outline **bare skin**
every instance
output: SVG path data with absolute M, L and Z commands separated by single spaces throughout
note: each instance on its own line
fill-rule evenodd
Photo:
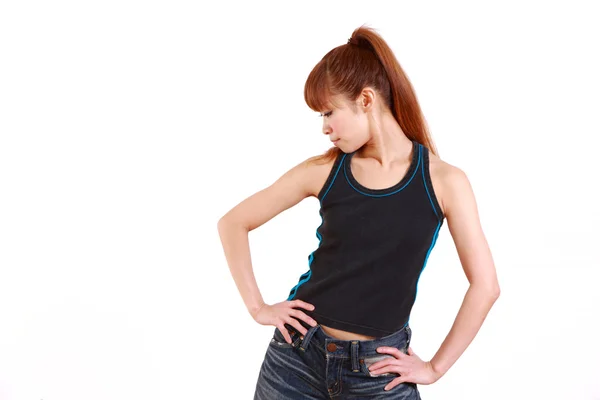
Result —
M 500 292 L 493 259 L 480 223 L 476 201 L 468 178 L 462 170 L 443 161 L 430 152 L 430 173 L 435 195 L 445 216 L 464 271 L 470 285 L 452 328 L 431 361 L 423 361 L 410 347 L 407 355 L 394 348 L 378 348 L 379 352 L 395 356 L 373 364 L 369 369 L 378 374 L 389 372 L 401 374 L 386 386 L 387 391 L 404 381 L 430 385 L 444 375 L 471 343 Z M 288 171 L 270 186 L 245 199 L 219 220 L 218 227 L 226 258 L 234 280 L 250 314 L 258 324 L 276 326 L 289 344 L 292 340 L 284 324 L 290 324 L 304 336 L 307 331 L 298 320 L 302 320 L 314 327 L 318 322 L 307 316 L 301 309 L 313 310 L 315 306 L 298 299 L 269 305 L 263 301 L 253 273 L 247 234 L 307 197 L 316 197 L 324 185 L 333 163 L 314 163 L 314 157 L 302 162 Z M 410 165 L 412 144 L 388 110 L 381 105 L 378 94 L 370 88 L 365 88 L 354 104 L 356 108 L 349 107 L 350 101 L 345 99 L 329 110 L 324 110 L 323 132 L 345 153 L 357 152 L 351 161 L 352 174 L 364 186 L 376 189 L 390 187 L 401 179 Z M 375 338 L 320 325 L 326 334 L 344 340 L 369 340 Z
M 377 337 L 368 336 L 355 333 L 347 331 L 337 329 L 326 326 L 321 324 L 321 328 L 327 335 L 343 340 L 371 340 Z

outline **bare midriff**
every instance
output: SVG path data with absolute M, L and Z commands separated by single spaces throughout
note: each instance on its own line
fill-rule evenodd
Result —
M 337 329 L 329 327 L 322 325 L 320 325 L 324 333 L 337 339 L 344 340 L 371 340 L 376 339 L 376 337 L 363 335 L 356 333 Z

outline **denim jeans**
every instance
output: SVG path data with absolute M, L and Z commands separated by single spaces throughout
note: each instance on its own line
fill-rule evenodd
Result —
M 310 328 L 304 337 L 294 329 L 289 330 L 293 343 L 288 344 L 277 327 L 270 341 L 259 374 L 254 396 L 255 400 L 336 399 L 390 399 L 421 400 L 416 384 L 409 382 L 402 383 L 387 391 L 383 390 L 385 386 L 399 375 L 395 373 L 371 374 L 367 367 L 378 360 L 393 356 L 389 354 L 379 353 L 375 350 L 381 346 L 396 347 L 406 355 L 412 334 L 409 325 L 387 336 L 370 340 L 341 340 L 327 335 L 318 324 Z

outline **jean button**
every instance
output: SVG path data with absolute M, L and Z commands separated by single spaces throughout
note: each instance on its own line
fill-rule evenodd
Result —
M 327 346 L 327 350 L 330 352 L 335 352 L 337 349 L 337 345 L 334 343 L 329 343 Z

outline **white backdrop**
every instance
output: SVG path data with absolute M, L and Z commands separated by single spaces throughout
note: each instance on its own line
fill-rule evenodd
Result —
M 266 2 L 122 1 L 82 2 L 4 1 L 0 8 L 0 400 L 250 399 L 273 327 L 256 324 L 248 314 L 226 265 L 216 228 L 219 217 L 252 193 L 268 186 L 296 163 L 325 150 L 331 144 L 321 132 L 321 119 L 303 103 L 303 84 L 309 72 L 327 51 L 346 42 L 355 28 L 365 23 L 379 31 L 392 48 L 412 82 L 442 158 L 466 172 L 476 193 L 482 224 L 496 263 L 502 293 L 474 341 L 448 373 L 432 386 L 419 386 L 423 399 L 558 399 L 600 400 L 599 344 L 598 163 L 596 142 L 600 129 L 599 28 L 592 1 L 418 2 Z M 254 270 L 265 302 L 281 302 L 308 267 L 307 256 L 317 247 L 318 200 L 307 199 L 250 234 Z M 449 330 L 468 286 L 445 223 L 421 279 L 411 319 L 414 351 L 424 359 L 432 358 Z

